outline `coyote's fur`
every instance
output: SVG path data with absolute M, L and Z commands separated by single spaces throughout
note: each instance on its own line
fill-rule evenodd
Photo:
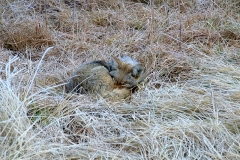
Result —
M 110 62 L 100 61 L 94 61 L 80 66 L 74 71 L 70 80 L 68 83 L 67 88 L 68 92 L 89 93 L 95 93 L 100 95 L 103 97 L 113 97 L 119 99 L 125 98 L 131 95 L 132 89 L 138 85 L 143 79 L 144 69 L 143 65 L 129 57 L 117 58 L 113 56 Z

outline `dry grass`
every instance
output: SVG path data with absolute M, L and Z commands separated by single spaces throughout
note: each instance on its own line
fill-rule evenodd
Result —
M 5 48 L 11 50 L 23 52 L 23 53 L 27 50 L 35 49 L 38 50 L 50 45 L 53 45 L 53 39 L 50 30 L 45 27 L 38 19 L 33 19 L 29 17 L 17 17 L 19 18 L 14 18 L 10 20 L 3 20 L 0 29 L 0 35 L 2 43 L 1 45 Z
M 219 0 L 198 0 L 190 1 L 154 0 L 151 6 L 149 0 L 117 0 L 61 1 L 57 0 L 41 1 L 30 0 L 24 1 L 2 0 L 0 7 L 1 14 L 0 25 L 0 137 L 0 159 L 132 159 L 240 159 L 240 153 L 240 108 L 240 64 L 239 59 L 240 29 L 239 2 L 235 0 L 223 2 Z M 145 64 L 147 71 L 147 76 L 139 91 L 134 94 L 130 100 L 110 101 L 100 98 L 96 99 L 88 95 L 65 94 L 64 85 L 70 77 L 70 73 L 79 65 L 85 62 L 102 59 L 109 60 L 111 55 L 128 55 Z

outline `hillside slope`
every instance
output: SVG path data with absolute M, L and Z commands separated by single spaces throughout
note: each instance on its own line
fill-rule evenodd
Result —
M 158 0 L 151 1 L 145 0 L 94 0 L 84 1 L 54 0 L 44 1 L 28 0 L 24 1 L 2 0 L 0 7 L 1 15 L 0 26 L 0 159 L 121 159 L 240 159 L 240 148 L 240 60 L 240 3 L 236 0 L 225 1 L 195 0 L 188 1 Z M 71 72 L 79 65 L 94 60 L 109 60 L 111 55 L 120 56 L 127 55 L 143 63 L 147 70 L 147 76 L 145 80 L 139 87 L 139 91 L 132 95 L 131 99 L 119 101 L 109 101 L 105 99 L 88 95 L 66 94 L 64 86 L 70 77 Z

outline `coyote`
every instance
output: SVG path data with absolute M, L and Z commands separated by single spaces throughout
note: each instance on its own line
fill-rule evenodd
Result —
M 67 92 L 90 93 L 94 93 L 98 94 L 104 98 L 113 97 L 117 99 L 121 99 L 126 98 L 131 95 L 133 89 L 143 80 L 144 70 L 143 65 L 127 56 L 122 58 L 121 57 L 117 58 L 113 56 L 109 62 L 101 61 L 95 61 L 81 65 L 73 72 L 72 76 L 67 85 Z

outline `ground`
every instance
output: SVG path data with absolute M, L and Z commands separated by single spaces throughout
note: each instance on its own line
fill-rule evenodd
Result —
M 215 0 L 177 0 L 80 0 L 52 0 L 44 1 L 28 0 L 22 1 L 2 0 L 0 6 L 0 98 L 0 159 L 139 159 L 240 159 L 240 61 L 240 2 L 236 0 L 225 1 Z M 81 64 L 95 60 L 108 60 L 113 56 L 123 56 L 127 55 L 144 64 L 146 71 L 146 77 L 143 83 L 139 85 L 139 89 L 129 100 L 112 101 L 86 94 L 70 94 L 65 92 L 65 86 L 73 70 Z

